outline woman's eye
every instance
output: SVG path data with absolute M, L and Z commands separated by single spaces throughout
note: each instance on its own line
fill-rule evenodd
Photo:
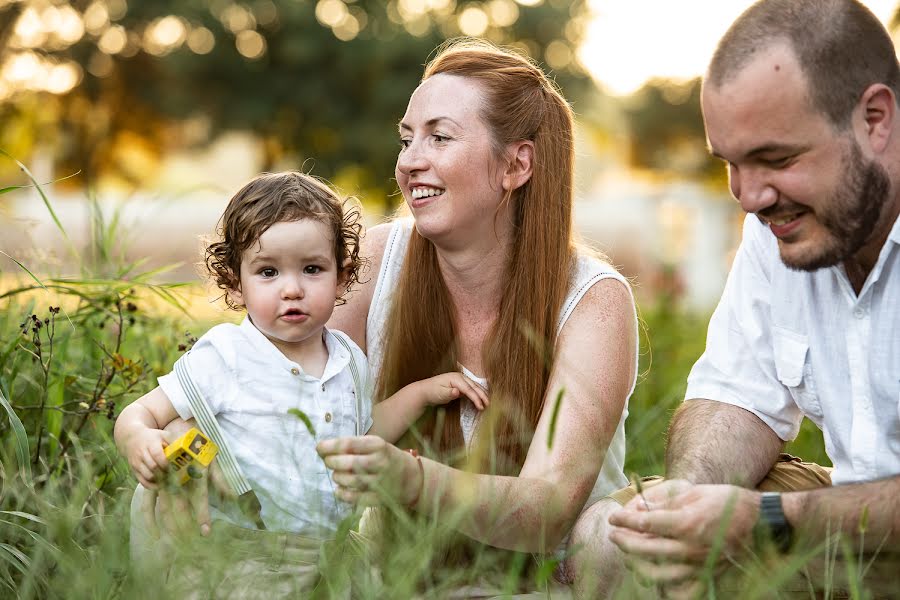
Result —
M 265 268 L 260 271 L 260 273 L 263 277 L 268 278 L 275 277 L 278 273 L 276 269 L 272 268 Z
M 406 138 L 400 138 L 399 142 L 401 149 L 407 149 L 412 141 Z
M 433 136 L 432 136 L 436 142 L 441 143 L 448 141 L 450 138 L 447 136 L 442 135 L 438 134 L 433 134 Z

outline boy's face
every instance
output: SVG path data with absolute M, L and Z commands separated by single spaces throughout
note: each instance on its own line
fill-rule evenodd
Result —
M 295 221 L 275 223 L 266 230 L 255 244 L 243 252 L 240 270 L 240 290 L 230 292 L 235 301 L 245 306 L 254 325 L 286 355 L 293 360 L 303 356 L 307 349 L 313 349 L 322 344 L 322 328 L 331 316 L 341 283 L 335 259 L 333 239 L 330 230 L 322 223 L 309 218 Z

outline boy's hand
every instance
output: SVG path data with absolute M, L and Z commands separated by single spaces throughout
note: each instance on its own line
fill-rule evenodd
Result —
M 141 484 L 148 489 L 157 489 L 160 475 L 168 470 L 169 464 L 163 449 L 173 440 L 172 435 L 162 430 L 149 428 L 142 428 L 134 433 L 128 445 L 127 460 L 133 472 Z
M 425 397 L 429 405 L 444 405 L 458 398 L 462 395 L 467 397 L 480 410 L 484 410 L 489 404 L 488 394 L 482 387 L 458 372 L 450 372 L 427 379 L 420 382 L 425 388 Z

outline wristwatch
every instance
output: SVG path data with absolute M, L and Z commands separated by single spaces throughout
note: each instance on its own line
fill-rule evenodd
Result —
M 781 494 L 773 492 L 762 492 L 761 497 L 759 514 L 757 523 L 760 529 L 766 532 L 779 551 L 784 553 L 789 550 L 793 540 L 793 528 L 786 518 L 783 510 Z

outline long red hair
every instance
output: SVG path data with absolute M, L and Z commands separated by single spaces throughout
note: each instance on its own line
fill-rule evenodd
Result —
M 492 132 L 496 158 L 506 160 L 502 153 L 509 143 L 528 139 L 534 144 L 533 171 L 530 180 L 505 198 L 514 205 L 514 237 L 495 323 L 482 344 L 482 363 L 490 385 L 491 405 L 481 418 L 469 466 L 481 472 L 516 474 L 521 468 L 543 406 L 553 359 L 558 317 L 567 291 L 575 253 L 572 232 L 574 147 L 572 111 L 556 87 L 529 59 L 479 40 L 464 39 L 447 42 L 426 67 L 422 81 L 441 73 L 471 78 L 479 82 L 485 97 L 481 116 Z M 375 397 L 385 398 L 412 382 L 457 368 L 457 339 L 452 302 L 439 267 L 435 246 L 413 230 L 388 321 L 385 336 L 385 357 Z M 457 402 L 448 407 L 428 412 L 419 423 L 420 442 L 448 463 L 459 464 L 465 455 Z

